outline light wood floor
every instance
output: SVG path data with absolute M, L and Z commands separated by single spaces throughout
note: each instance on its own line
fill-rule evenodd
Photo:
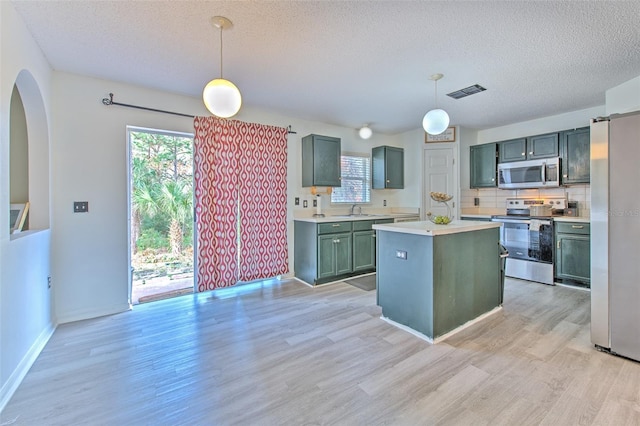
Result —
M 507 279 L 504 310 L 439 344 L 430 344 L 379 319 L 381 310 L 375 304 L 375 291 L 367 292 L 343 283 L 310 288 L 294 280 L 178 298 L 137 306 L 131 312 L 60 326 L 2 414 L 2 424 L 31 425 L 323 425 L 327 424 L 398 425 L 590 425 L 640 425 L 640 364 L 596 351 L 589 341 L 589 292 Z

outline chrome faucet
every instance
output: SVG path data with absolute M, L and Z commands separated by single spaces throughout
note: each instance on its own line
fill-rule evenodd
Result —
M 350 215 L 355 215 L 355 209 L 357 206 L 358 210 L 358 215 L 361 215 L 362 213 L 361 206 L 357 205 L 358 204 L 353 204 L 350 209 Z

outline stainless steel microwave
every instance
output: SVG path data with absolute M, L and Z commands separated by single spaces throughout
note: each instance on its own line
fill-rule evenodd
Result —
M 560 186 L 560 157 L 549 158 L 505 163 L 498 163 L 498 188 L 508 189 L 547 188 Z

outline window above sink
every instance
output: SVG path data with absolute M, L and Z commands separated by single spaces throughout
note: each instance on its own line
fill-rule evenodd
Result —
M 331 203 L 336 204 L 359 204 L 371 202 L 371 184 L 370 180 L 371 174 L 371 160 L 369 155 L 365 154 L 354 154 L 350 153 L 341 155 L 341 186 L 333 188 L 331 195 Z

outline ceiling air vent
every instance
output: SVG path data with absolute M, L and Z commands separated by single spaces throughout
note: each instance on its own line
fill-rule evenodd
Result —
M 486 90 L 486 89 L 478 84 L 477 84 L 470 86 L 447 94 L 448 97 L 449 96 L 455 99 L 460 99 Z

